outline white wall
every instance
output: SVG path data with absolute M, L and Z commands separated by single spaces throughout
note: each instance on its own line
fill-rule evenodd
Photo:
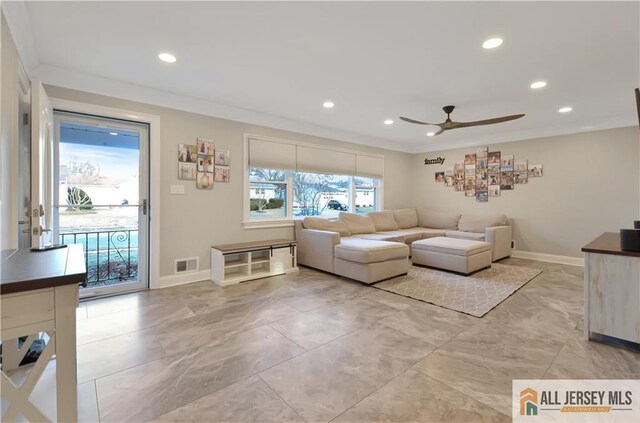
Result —
M 639 147 L 639 132 L 638 126 L 490 145 L 489 150 L 515 155 L 515 160 L 528 159 L 530 164 L 543 163 L 544 177 L 530 179 L 528 184 L 518 185 L 511 191 L 503 191 L 501 197 L 491 197 L 487 203 L 479 203 L 472 198 L 434 181 L 434 172 L 452 168 L 455 162 L 464 160 L 464 153 L 475 152 L 475 148 L 416 154 L 413 159 L 413 206 L 422 206 L 444 211 L 456 210 L 462 213 L 476 214 L 505 213 L 514 220 L 514 236 L 518 250 L 564 256 L 581 257 L 581 247 L 604 232 L 616 232 L 621 228 L 633 228 L 633 220 L 640 218 Z M 424 165 L 424 158 L 445 157 L 445 165 Z M 437 140 L 446 146 L 446 137 Z
M 160 276 L 173 274 L 174 259 L 199 256 L 201 270 L 210 267 L 209 246 L 217 244 L 277 238 L 293 238 L 293 228 L 247 229 L 242 228 L 243 210 L 243 139 L 245 133 L 333 146 L 385 155 L 384 204 L 386 208 L 405 208 L 411 201 L 411 193 L 406 188 L 406 182 L 410 179 L 412 155 L 374 148 L 233 121 L 66 89 L 47 85 L 46 92 L 52 97 L 141 112 L 161 116 L 161 165 L 162 169 L 161 186 L 161 263 Z M 196 136 L 213 139 L 217 148 L 231 150 L 231 183 L 215 183 L 213 190 L 197 190 L 194 181 L 178 181 L 177 176 L 177 150 L 180 143 L 195 143 Z M 185 195 L 169 195 L 170 184 L 184 184 L 186 191 Z

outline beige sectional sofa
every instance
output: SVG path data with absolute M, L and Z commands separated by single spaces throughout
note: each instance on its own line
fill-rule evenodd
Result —
M 317 217 L 306 217 L 295 222 L 295 232 L 298 243 L 298 263 L 311 267 L 368 283 L 372 283 L 388 278 L 400 275 L 408 271 L 410 250 L 408 246 L 414 241 L 435 237 L 444 237 L 483 241 L 491 244 L 491 259 L 495 261 L 509 256 L 511 252 L 512 229 L 505 215 L 482 216 L 464 215 L 453 213 L 439 212 L 424 208 L 410 208 L 390 211 L 372 212 L 364 215 L 342 212 L 337 220 Z

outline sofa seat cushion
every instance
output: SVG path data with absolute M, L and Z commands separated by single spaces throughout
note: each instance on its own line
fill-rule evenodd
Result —
M 396 231 L 405 235 L 405 237 L 410 236 L 420 236 L 417 239 L 429 238 L 439 236 L 445 236 L 447 231 L 442 229 L 435 229 L 419 227 L 408 229 L 403 229 Z
M 450 238 L 464 239 L 481 241 L 485 241 L 485 234 L 483 233 L 472 232 L 456 231 L 447 231 L 445 235 Z
M 382 241 L 400 242 L 405 243 L 405 236 L 397 231 L 390 231 L 388 232 L 380 232 L 369 234 L 358 234 L 352 236 L 355 238 Z
M 366 214 L 373 220 L 376 232 L 387 231 L 393 231 L 398 229 L 398 226 L 394 216 L 394 211 L 383 211 L 379 212 L 370 212 Z
M 303 227 L 307 229 L 324 230 L 326 231 L 339 232 L 341 236 L 350 236 L 351 234 L 344 222 L 337 220 L 332 220 L 325 218 L 308 216 L 303 219 Z
M 364 234 L 375 233 L 376 231 L 373 221 L 370 217 L 354 213 L 342 212 L 339 215 L 339 219 L 346 225 L 351 235 L 360 234 Z
M 381 241 L 353 238 L 348 238 L 342 239 L 340 244 L 336 245 L 334 248 L 336 258 L 361 263 L 373 263 L 402 258 L 407 258 L 411 249 L 404 243 Z
M 427 251 L 460 256 L 470 256 L 491 250 L 491 245 L 485 242 L 445 237 L 434 237 L 413 242 L 411 247 L 416 250 Z

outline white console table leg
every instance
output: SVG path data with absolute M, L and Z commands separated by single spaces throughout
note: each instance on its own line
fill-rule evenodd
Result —
M 57 413 L 58 422 L 77 422 L 77 380 L 76 357 L 76 311 L 78 287 L 74 285 L 65 285 L 54 288 L 55 302 L 55 320 L 56 364 Z

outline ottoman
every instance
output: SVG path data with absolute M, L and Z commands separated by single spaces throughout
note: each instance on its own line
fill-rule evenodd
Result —
M 410 265 L 409 260 L 410 247 L 403 243 L 342 237 L 340 244 L 335 245 L 334 273 L 365 283 L 370 284 L 407 273 Z
M 491 244 L 486 242 L 444 237 L 435 237 L 416 241 L 411 244 L 413 264 L 417 264 L 437 268 L 468 275 L 478 270 L 486 268 L 491 266 Z

